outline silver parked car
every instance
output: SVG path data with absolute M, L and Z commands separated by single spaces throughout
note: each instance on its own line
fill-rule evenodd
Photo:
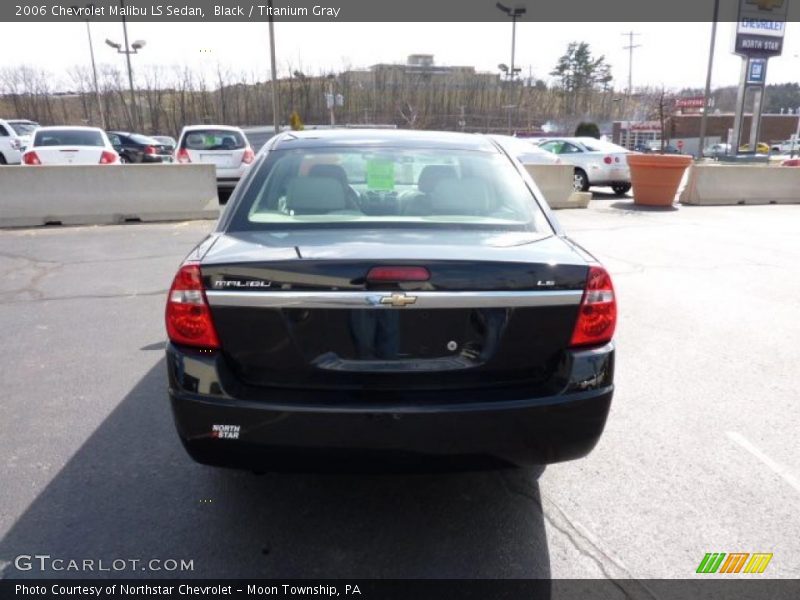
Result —
M 244 133 L 240 128 L 221 125 L 195 125 L 184 127 L 180 135 L 175 156 L 175 161 L 181 164 L 192 163 L 206 163 L 215 165 L 218 188 L 233 189 L 254 160 L 255 155 Z
M 702 153 L 704 157 L 711 158 L 718 158 L 726 155 L 731 154 L 731 145 L 724 143 L 718 143 L 710 145 L 704 148 Z
M 524 165 L 536 165 L 563 164 L 560 158 L 538 146 L 533 142 L 528 139 L 505 135 L 489 134 L 488 137 L 496 142 L 502 147 L 504 151 Z
M 621 146 L 608 142 L 588 137 L 573 137 L 569 138 L 551 138 L 540 144 L 541 148 L 555 154 L 565 163 L 574 165 L 574 188 L 578 191 L 588 191 L 590 186 L 610 186 L 616 194 L 621 195 L 626 193 L 631 189 L 630 174 L 626 158 L 631 151 Z

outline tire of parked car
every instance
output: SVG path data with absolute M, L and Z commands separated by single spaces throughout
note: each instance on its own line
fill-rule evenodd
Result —
M 612 189 L 616 195 L 623 195 L 627 193 L 632 187 L 630 183 L 618 183 L 611 185 Z
M 590 186 L 589 182 L 588 177 L 585 172 L 579 168 L 575 168 L 574 173 L 574 180 L 573 187 L 575 191 L 579 191 L 584 192 L 588 191 Z

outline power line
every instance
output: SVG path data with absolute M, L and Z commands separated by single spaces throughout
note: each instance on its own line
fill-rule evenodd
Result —
M 633 49 L 641 47 L 641 44 L 634 44 L 634 37 L 641 35 L 633 31 L 628 32 L 621 34 L 628 37 L 628 45 L 623 47 L 623 49 L 627 49 L 629 52 L 629 64 L 628 83 L 628 87 L 627 94 L 630 96 L 632 93 L 632 73 L 633 53 Z

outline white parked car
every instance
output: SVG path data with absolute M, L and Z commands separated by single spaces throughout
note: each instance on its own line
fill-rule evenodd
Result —
M 574 188 L 578 191 L 588 191 L 590 186 L 610 186 L 616 194 L 621 195 L 626 193 L 631 189 L 630 174 L 626 156 L 632 152 L 622 146 L 588 137 L 573 137 L 571 138 L 551 138 L 540 144 L 540 148 L 553 153 L 566 163 L 574 165 Z
M 215 165 L 216 169 L 217 185 L 221 188 L 234 188 L 254 159 L 255 155 L 243 131 L 236 127 L 217 125 L 194 125 L 183 128 L 179 138 L 175 155 L 176 162 L 184 164 L 191 163 L 206 163 Z
M 32 142 L 23 155 L 21 164 L 30 166 L 49 165 L 120 165 L 120 159 L 104 131 L 99 128 L 89 127 L 54 126 L 52 127 L 41 127 L 34 132 Z
M 725 156 L 731 153 L 731 145 L 724 143 L 716 143 L 711 145 L 704 148 L 702 153 L 704 157 L 711 158 L 718 158 L 721 156 Z
M 772 152 L 783 154 L 788 154 L 792 152 L 796 154 L 800 153 L 800 139 L 794 141 L 790 139 L 772 145 L 771 148 Z
M 561 158 L 541 148 L 531 141 L 525 138 L 520 138 L 512 136 L 491 134 L 486 137 L 488 137 L 496 142 L 511 156 L 524 165 L 529 164 L 535 165 L 544 164 L 562 164 Z
M 20 164 L 22 154 L 26 148 L 30 143 L 32 132 L 40 125 L 33 121 L 21 119 L 14 119 L 4 120 L 0 119 L 0 165 L 7 164 Z

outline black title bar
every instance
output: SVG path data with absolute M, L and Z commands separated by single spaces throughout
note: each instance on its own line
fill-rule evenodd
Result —
M 50 22 L 89 19 L 100 21 L 115 21 L 124 16 L 131 21 L 169 22 L 192 21 L 267 21 L 271 15 L 278 21 L 313 22 L 498 22 L 509 20 L 509 15 L 497 8 L 494 0 L 274 0 L 271 6 L 267 0 L 179 0 L 172 2 L 144 0 L 4 0 L 0 4 L 0 21 Z M 522 0 L 513 4 L 525 6 L 527 11 L 519 20 L 535 22 L 708 22 L 712 19 L 714 1 L 709 0 Z M 762 0 L 764 8 L 759 10 L 768 20 L 775 2 L 789 2 L 789 21 L 800 21 L 800 1 L 780 0 Z M 738 13 L 739 0 L 720 0 L 719 22 L 736 22 Z M 753 0 L 754 6 L 760 6 L 757 0 Z

